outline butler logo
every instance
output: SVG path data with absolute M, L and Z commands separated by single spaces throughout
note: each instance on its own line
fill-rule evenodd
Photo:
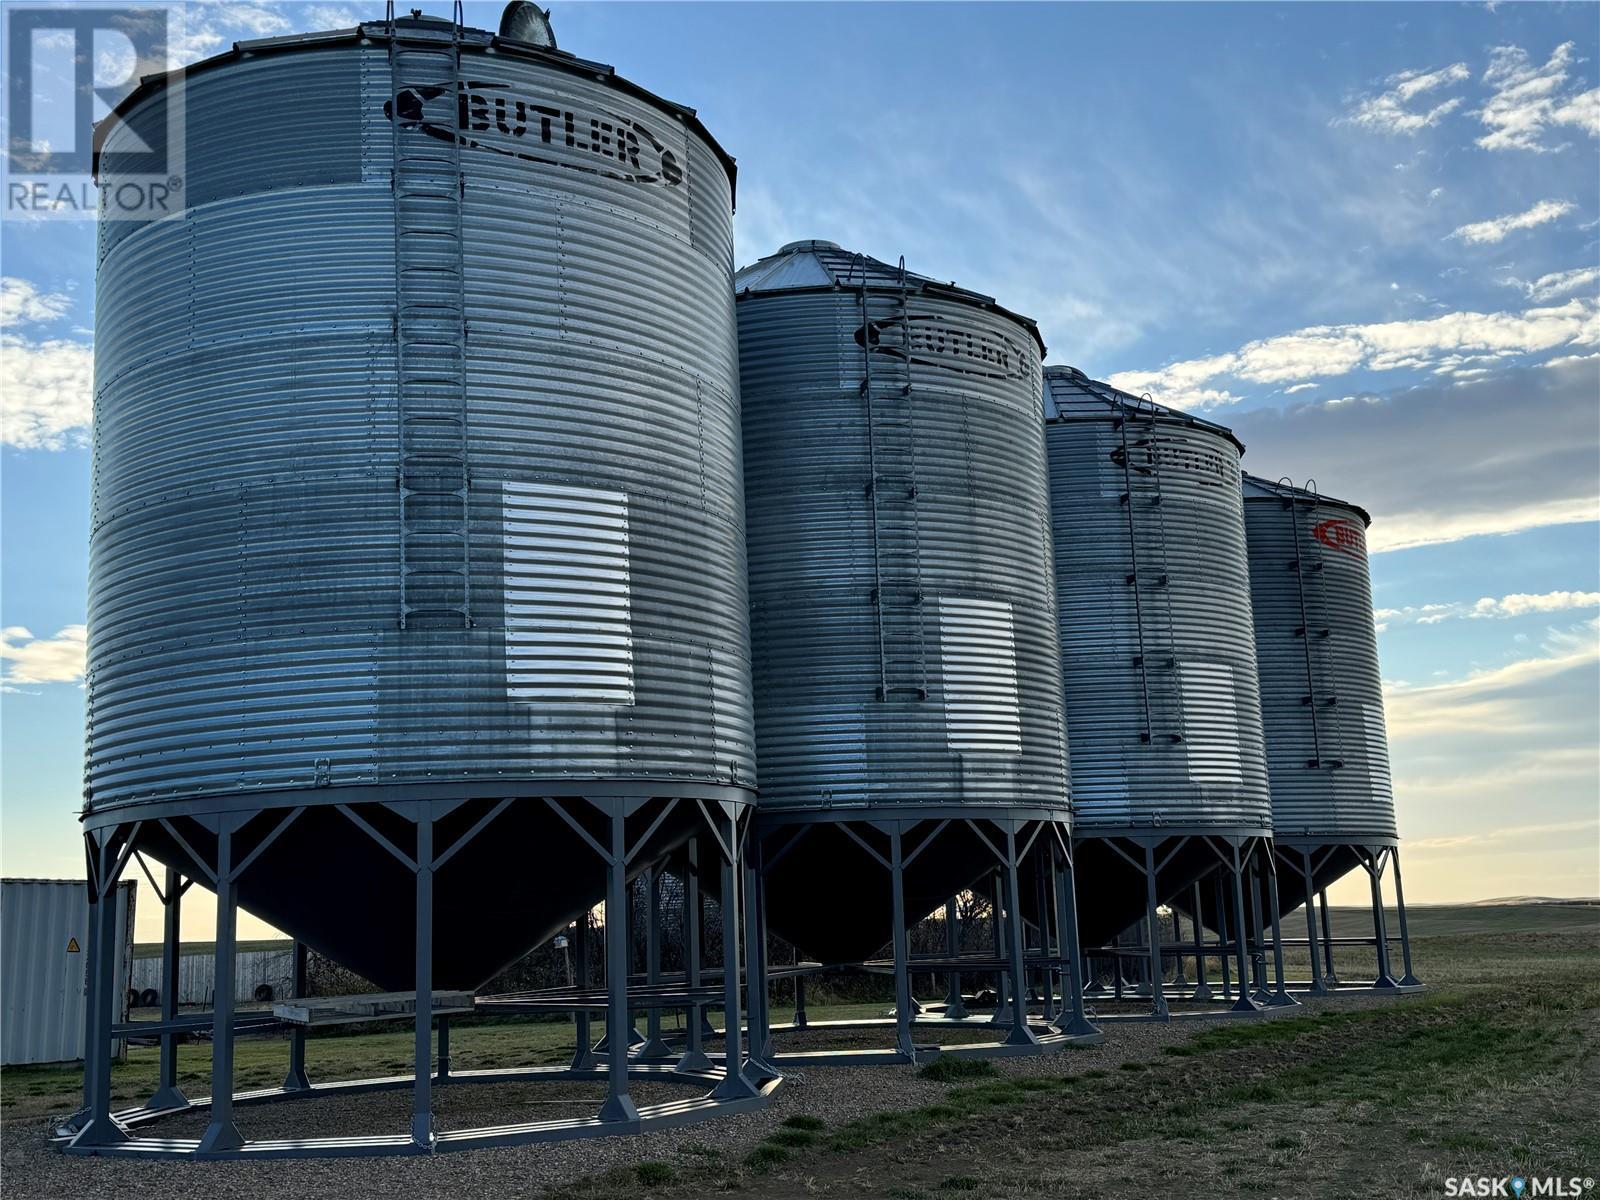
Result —
M 1029 358 L 1020 346 L 1004 335 L 960 326 L 939 315 L 910 315 L 906 323 L 909 333 L 909 359 L 914 363 L 976 376 L 999 379 L 1024 378 Z M 907 350 L 902 344 L 899 318 L 890 318 L 870 322 L 855 331 L 854 341 L 874 353 L 902 359 L 908 357 Z
M 1362 528 L 1356 523 L 1343 519 L 1330 519 L 1317 524 L 1313 529 L 1314 536 L 1323 546 L 1356 558 L 1362 558 L 1364 554 L 1364 537 Z
M 437 139 L 530 162 L 570 169 L 631 183 L 680 186 L 685 174 L 680 158 L 643 125 L 616 114 L 580 112 L 513 95 L 508 84 L 465 80 L 460 87 L 454 125 L 438 120 L 440 106 L 430 104 L 450 90 L 445 86 L 405 87 L 383 105 L 386 118 Z

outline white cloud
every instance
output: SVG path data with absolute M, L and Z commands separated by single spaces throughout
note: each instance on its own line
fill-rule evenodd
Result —
M 1361 99 L 1347 120 L 1351 123 L 1390 134 L 1414 134 L 1439 122 L 1464 102 L 1457 96 L 1430 107 L 1412 108 L 1410 102 L 1427 93 L 1462 82 L 1471 77 L 1466 63 L 1456 63 L 1433 71 L 1410 70 L 1391 76 L 1385 82 L 1389 89 L 1379 94 Z
M 1507 215 L 1458 227 L 1448 237 L 1475 244 L 1498 243 L 1513 231 L 1531 228 L 1551 222 L 1574 210 L 1575 205 L 1567 201 L 1544 200 L 1521 213 Z
M 1578 346 L 1600 345 L 1600 300 L 1575 298 L 1564 305 L 1498 313 L 1459 312 L 1428 318 L 1378 323 L 1312 327 L 1246 344 L 1236 352 L 1170 364 L 1157 370 L 1125 371 L 1110 375 L 1109 382 L 1134 393 L 1150 392 L 1157 401 L 1182 408 L 1209 407 L 1242 399 L 1211 381 L 1229 376 L 1252 383 L 1281 384 L 1342 375 L 1355 370 L 1431 369 L 1451 354 L 1480 353 L 1500 358 Z
M 1375 618 L 1385 626 L 1409 624 L 1431 625 L 1454 619 L 1494 619 L 1600 607 L 1600 592 L 1582 591 L 1554 591 L 1543 593 L 1515 593 L 1500 597 L 1484 597 L 1474 602 L 1436 603 L 1375 610 Z
M 93 354 L 89 345 L 64 339 L 34 340 L 12 334 L 0 335 L 0 443 L 23 449 L 59 450 L 69 445 L 86 445 L 92 413 L 93 379 Z
M 1506 281 L 1508 285 L 1521 288 L 1532 301 L 1545 302 L 1586 288 L 1591 294 L 1596 290 L 1594 285 L 1600 282 L 1600 267 L 1583 267 L 1564 271 L 1548 273 L 1531 282 L 1526 282 L 1513 278 Z
M 1477 139 L 1477 145 L 1490 150 L 1520 149 L 1541 152 L 1563 147 L 1547 145 L 1543 137 L 1548 129 L 1574 128 L 1600 137 L 1600 88 L 1583 91 L 1567 91 L 1569 68 L 1576 62 L 1573 42 L 1558 46 L 1544 65 L 1535 66 L 1524 49 L 1514 46 L 1495 47 L 1482 80 L 1492 88 L 1492 94 L 1476 115 L 1489 132 Z
M 18 626 L 0 628 L 0 688 L 11 690 L 18 685 L 77 681 L 83 677 L 86 651 L 86 625 L 75 624 L 64 627 L 52 638 L 34 638 L 28 629 Z
M 341 29 L 353 27 L 359 23 L 359 18 L 351 9 L 336 5 L 315 4 L 307 6 L 304 11 L 306 27 L 312 29 Z
M 54 321 L 67 313 L 71 309 L 72 299 L 65 294 L 40 292 L 35 285 L 24 279 L 9 276 L 0 278 L 0 326 L 10 326 L 25 323 L 38 323 Z
M 1501 737 L 1538 732 L 1544 716 L 1539 707 L 1527 703 L 1529 693 L 1549 693 L 1551 681 L 1581 671 L 1576 681 L 1581 689 L 1589 683 L 1600 658 L 1600 622 L 1589 621 L 1574 631 L 1553 635 L 1541 655 L 1477 671 L 1461 679 L 1435 685 L 1389 685 L 1385 690 L 1385 723 L 1391 741 L 1398 742 L 1434 735 L 1492 734 Z

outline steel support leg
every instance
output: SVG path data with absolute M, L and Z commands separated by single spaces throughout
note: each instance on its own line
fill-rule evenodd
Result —
M 161 1018 L 165 1023 L 175 1020 L 179 1013 L 181 978 L 181 927 L 182 877 L 176 869 L 167 866 L 164 877 L 163 943 L 161 977 Z M 178 1034 L 165 1032 L 160 1038 L 160 1055 L 157 1090 L 147 1103 L 146 1108 L 157 1110 L 187 1108 L 190 1102 L 178 1083 Z
M 1164 1020 L 1170 1015 L 1164 991 L 1164 965 L 1162 953 L 1162 928 L 1158 912 L 1158 898 L 1154 847 L 1147 844 L 1144 848 L 1144 871 L 1146 886 L 1146 916 L 1148 963 L 1152 1016 Z
M 1061 953 L 1066 965 L 1063 972 L 1063 1009 L 1055 1027 L 1062 1033 L 1071 1036 L 1087 1036 L 1100 1032 L 1088 1020 L 1084 1005 L 1084 963 L 1078 931 L 1074 875 L 1070 855 L 1061 851 L 1056 889 L 1057 921 L 1062 941 Z
M 114 1047 L 111 1031 L 121 992 L 115 977 L 115 961 L 121 932 L 116 928 L 117 890 L 110 874 L 115 859 L 109 838 L 105 846 L 98 846 L 89 838 L 90 855 L 95 865 L 87 885 L 90 903 L 89 922 L 90 1006 L 86 1014 L 85 1045 L 85 1094 L 86 1122 L 73 1140 L 73 1146 L 109 1146 L 127 1142 L 129 1136 L 111 1115 L 111 1078 Z
M 1192 914 L 1196 985 L 1192 995 L 1193 1000 L 1204 1002 L 1211 1000 L 1211 990 L 1207 983 L 1206 974 L 1202 896 L 1200 884 L 1197 880 L 1192 889 Z
M 953 959 L 960 957 L 961 947 L 958 899 L 953 897 L 945 903 L 945 922 L 946 948 L 948 956 Z M 948 987 L 946 999 L 946 1017 L 950 1019 L 964 1019 L 969 1015 L 965 1007 L 962 991 L 962 974 L 958 969 L 948 973 Z
M 652 866 L 645 871 L 644 886 L 646 902 L 646 979 L 652 989 L 658 988 L 661 981 L 661 952 L 660 872 Z M 646 1014 L 646 1041 L 639 1049 L 637 1057 L 643 1060 L 658 1060 L 669 1057 L 671 1053 L 662 1036 L 662 1009 L 653 1004 Z
M 580 993 L 587 993 L 591 982 L 589 942 L 590 913 L 586 911 L 575 921 L 571 943 L 575 964 L 574 968 L 575 986 Z M 574 1071 L 593 1070 L 596 1064 L 592 1028 L 592 1012 L 585 1007 L 574 1012 L 575 1042 L 574 1055 L 569 1068 Z
M 217 842 L 216 885 L 217 910 L 215 940 L 211 1094 L 210 1099 L 210 1123 L 201 1138 L 197 1151 L 201 1155 L 235 1150 L 244 1144 L 233 1118 L 233 1088 L 237 905 L 237 883 L 233 876 L 233 831 L 224 823 Z
M 1286 987 L 1276 866 L 1273 849 L 1268 845 L 1265 849 L 1266 858 L 1264 868 L 1268 891 L 1268 902 L 1273 945 L 1275 986 L 1270 1004 L 1278 1007 L 1295 1006 L 1299 1003 L 1289 995 Z
M 1173 956 L 1175 973 L 1173 982 L 1175 988 L 1179 989 L 1187 987 L 1185 959 L 1180 911 L 1175 902 L 1171 907 L 1173 926 L 1173 943 L 1175 950 Z
M 1222 978 L 1222 998 L 1225 1002 L 1233 996 L 1229 947 L 1230 935 L 1229 907 L 1225 896 L 1224 871 L 1218 871 L 1214 876 L 1214 897 L 1217 926 L 1220 971 Z
M 1400 932 L 1403 967 L 1403 975 L 1400 981 L 1401 986 L 1421 986 L 1421 981 L 1414 975 L 1408 928 L 1408 923 L 1398 851 L 1396 847 L 1391 849 L 1391 861 L 1393 866 L 1395 891 L 1397 902 L 1397 915 Z
M 1006 834 L 1006 923 L 1012 997 L 1011 1029 L 1005 1043 L 1012 1045 L 1037 1045 L 1037 1039 L 1028 1025 L 1025 942 L 1025 931 L 1021 903 L 1015 829 L 1009 829 Z
M 995 947 L 995 959 L 1005 956 L 1005 918 L 1002 914 L 1003 904 L 1000 894 L 1000 871 L 989 877 L 989 935 Z M 995 973 L 995 1014 L 988 1021 L 993 1026 L 1002 1026 L 1011 1019 L 1011 1014 L 1006 1005 L 1006 986 L 1005 970 Z
M 1370 859 L 1368 871 L 1370 883 L 1375 948 L 1376 952 L 1376 975 L 1373 986 L 1375 990 L 1389 990 L 1398 986 L 1392 976 L 1388 950 L 1386 926 L 1381 881 L 1381 862 L 1375 853 Z
M 311 1090 L 306 1068 L 306 1044 L 307 1032 L 304 1026 L 296 1025 L 289 1032 L 289 1067 L 283 1084 L 284 1090 Z M 293 959 L 291 989 L 296 998 L 307 995 L 308 954 L 307 947 L 301 942 L 296 940 L 293 947 Z
M 1313 869 L 1309 851 L 1301 850 L 1301 857 L 1304 887 L 1304 902 L 1307 932 L 1307 942 L 1312 976 L 1310 994 L 1318 996 L 1330 994 L 1324 976 L 1317 926 L 1316 900 L 1313 888 Z
M 1049 964 L 1053 956 L 1052 951 L 1051 921 L 1054 908 L 1049 899 L 1049 891 L 1054 881 L 1053 872 L 1046 867 L 1045 851 L 1042 846 L 1034 855 L 1037 928 L 1040 957 L 1044 964 L 1039 973 L 1042 1020 L 1047 1024 L 1053 1023 L 1058 1015 L 1055 1004 L 1053 968 Z
M 1238 998 L 1233 1007 L 1233 1011 L 1256 1011 L 1259 1006 L 1251 999 L 1244 894 L 1244 873 L 1238 850 L 1234 848 L 1232 856 L 1233 924 L 1237 932 L 1235 939 L 1235 953 L 1238 976 Z
M 902 831 L 897 824 L 890 833 L 891 866 L 892 952 L 894 977 L 896 1050 L 910 1061 L 915 1061 L 915 1048 L 912 1036 L 913 1007 L 909 974 L 909 942 L 904 903 Z
M 433 819 L 431 805 L 418 805 L 416 837 L 415 956 L 415 1017 L 412 1140 L 414 1144 L 431 1150 L 434 1143 L 432 1102 L 433 1036 Z
M 1260 1004 L 1264 1004 L 1271 999 L 1266 976 L 1266 941 L 1261 892 L 1261 881 L 1255 865 L 1256 854 L 1254 850 L 1246 860 L 1246 876 L 1250 908 L 1249 915 L 1250 919 L 1251 949 L 1250 959 L 1253 985 L 1252 996 Z
M 607 866 L 607 895 L 605 909 L 605 946 L 606 950 L 608 1093 L 597 1118 L 605 1122 L 637 1121 L 638 1113 L 629 1091 L 628 1081 L 631 1016 L 629 1008 L 629 903 L 626 854 L 625 820 L 620 807 L 610 817 L 610 854 Z
M 702 947 L 699 840 L 691 837 L 686 848 L 684 880 L 685 980 L 691 994 L 697 993 L 702 983 Z M 704 1051 L 704 1006 L 696 1001 L 691 1003 L 685 1018 L 685 1050 L 676 1067 L 682 1071 L 709 1071 L 711 1064 Z
M 738 840 L 741 832 L 735 820 L 728 821 L 728 840 L 733 857 L 724 859 L 721 866 L 721 899 L 723 954 L 725 1052 L 725 1077 L 713 1095 L 720 1100 L 734 1100 L 756 1096 L 759 1090 L 746 1077 L 741 1005 L 740 937 L 741 933 L 740 910 L 741 870 L 738 858 Z
M 766 1061 L 771 1052 L 768 982 L 766 963 L 766 932 L 764 918 L 763 882 L 760 869 L 760 848 L 752 833 L 744 868 L 745 890 L 744 929 L 746 941 L 745 973 L 748 1034 L 746 1071 L 756 1078 L 773 1078 L 778 1072 Z
M 1319 906 L 1325 964 L 1325 983 L 1330 989 L 1337 985 L 1338 979 L 1335 964 L 1335 950 L 1331 930 L 1331 920 L 1329 904 L 1325 888 L 1319 892 Z

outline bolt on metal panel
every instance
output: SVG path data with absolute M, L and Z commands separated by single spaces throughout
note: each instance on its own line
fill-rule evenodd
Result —
M 1243 481 L 1259 671 L 1273 804 L 1273 823 L 1279 839 L 1358 843 L 1397 838 L 1365 532 L 1370 519 L 1356 506 L 1309 490 L 1246 475 Z
M 1081 836 L 1161 831 L 1247 835 L 1270 832 L 1271 826 L 1239 482 L 1241 445 L 1225 429 L 1097 383 L 1069 366 L 1045 369 L 1046 421 L 1065 698 L 1072 771 L 1075 832 Z
M 746 268 L 737 278 L 758 741 L 763 813 L 899 812 L 918 807 L 1066 809 L 1067 796 L 1042 435 L 1038 418 L 1040 347 L 1032 324 L 975 295 L 900 270 L 823 242 L 804 242 Z

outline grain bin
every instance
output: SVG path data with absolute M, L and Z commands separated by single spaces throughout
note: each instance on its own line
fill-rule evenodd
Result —
M 1099 946 L 1219 867 L 1237 876 L 1272 830 L 1257 683 L 1244 523 L 1239 491 L 1241 443 L 1224 427 L 1093 381 L 1072 367 L 1045 369 L 1045 406 L 1063 678 L 1072 766 L 1075 846 L 1085 944 Z
M 1246 475 L 1242 483 L 1251 572 L 1251 589 L 1275 837 L 1280 863 L 1295 879 L 1281 891 L 1280 908 L 1285 913 L 1304 903 L 1313 947 L 1319 932 L 1313 917 L 1313 897 L 1353 869 L 1367 869 L 1374 900 L 1375 939 L 1386 943 L 1381 900 L 1382 874 L 1391 863 L 1397 892 L 1401 889 L 1396 822 L 1365 532 L 1372 521 L 1365 509 L 1307 488 Z M 1385 954 L 1380 954 L 1377 983 L 1392 982 Z M 1400 984 L 1414 984 L 1405 938 L 1406 965 Z M 1313 968 L 1324 970 L 1332 959 L 1313 955 Z
M 96 131 L 97 181 L 112 190 L 181 97 L 188 146 L 177 211 L 164 218 L 102 222 L 99 240 L 85 827 L 107 870 L 123 868 L 130 846 L 205 882 L 220 879 L 219 926 L 240 905 L 384 988 L 473 988 L 699 831 L 734 853 L 755 782 L 732 271 L 733 163 L 690 110 L 656 97 L 602 65 L 555 49 L 542 13 L 513 3 L 500 36 L 416 13 L 341 31 L 247 42 L 178 74 L 147 78 Z
M 799 241 L 743 269 L 736 275 L 762 841 L 767 915 L 774 930 L 826 962 L 860 961 L 958 890 L 998 870 L 1014 873 L 1043 826 L 1065 832 L 1068 807 L 1043 439 L 1038 419 L 1041 343 L 1035 324 L 980 295 L 821 241 Z

